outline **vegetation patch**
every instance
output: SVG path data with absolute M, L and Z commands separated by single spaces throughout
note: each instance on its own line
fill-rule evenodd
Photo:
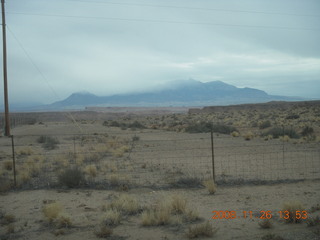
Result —
M 77 187 L 84 182 L 84 175 L 82 171 L 80 169 L 76 168 L 69 168 L 65 170 L 58 176 L 58 178 L 59 184 L 71 188 Z
M 189 227 L 187 234 L 186 234 L 189 239 L 191 239 L 203 237 L 212 237 L 218 230 L 217 228 L 213 228 L 213 226 L 208 222 L 210 221 L 207 221 L 204 223 Z

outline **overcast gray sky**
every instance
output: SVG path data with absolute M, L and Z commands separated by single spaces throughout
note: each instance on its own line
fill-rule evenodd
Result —
M 238 87 L 249 87 L 261 89 L 270 94 L 320 98 L 320 0 L 154 0 L 6 0 L 9 95 L 11 102 L 27 102 L 51 103 L 65 98 L 73 92 L 88 91 L 97 95 L 105 95 L 151 89 L 170 81 L 186 79 L 193 79 L 204 82 L 220 80 Z M 3 88 L 1 83 L 1 101 L 3 104 Z

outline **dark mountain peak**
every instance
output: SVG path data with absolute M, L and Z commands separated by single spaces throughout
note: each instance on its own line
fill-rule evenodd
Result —
M 141 93 L 133 93 L 121 94 L 110 96 L 97 96 L 86 91 L 74 93 L 64 100 L 52 104 L 51 106 L 57 108 L 70 108 L 72 107 L 83 108 L 87 106 L 169 106 L 195 106 L 218 105 L 225 105 L 245 103 L 251 103 L 266 102 L 274 100 L 286 100 L 291 101 L 297 99 L 269 95 L 265 92 L 254 88 L 239 88 L 221 81 L 215 81 L 203 83 L 192 79 L 180 80 L 170 82 L 166 84 L 154 91 L 148 91 Z

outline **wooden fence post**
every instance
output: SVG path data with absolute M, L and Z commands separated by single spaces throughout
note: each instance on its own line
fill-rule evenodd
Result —
M 13 166 L 14 182 L 14 187 L 15 187 L 17 186 L 16 181 L 16 173 L 15 158 L 15 154 L 14 141 L 14 137 L 15 136 L 11 135 L 12 149 Z
M 215 182 L 215 173 L 214 158 L 214 148 L 213 133 L 213 129 L 211 129 L 211 145 L 212 161 L 212 170 L 213 178 L 213 182 Z

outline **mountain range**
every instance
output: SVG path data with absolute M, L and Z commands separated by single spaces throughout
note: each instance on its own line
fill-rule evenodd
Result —
M 132 107 L 166 107 L 171 106 L 175 107 L 182 106 L 202 106 L 225 105 L 248 103 L 261 103 L 271 101 L 296 101 L 303 100 L 302 98 L 270 95 L 261 90 L 246 87 L 244 88 L 239 88 L 221 81 L 215 81 L 203 83 L 195 80 L 184 81 L 176 82 L 158 90 L 149 91 L 137 93 L 118 94 L 109 96 L 98 96 L 88 92 L 80 92 L 72 94 L 64 100 L 55 102 L 51 104 L 36 107 L 32 110 L 39 110 L 43 109 L 48 110 L 79 109 L 83 109 L 90 106 L 109 107 L 117 107 L 121 106 Z

